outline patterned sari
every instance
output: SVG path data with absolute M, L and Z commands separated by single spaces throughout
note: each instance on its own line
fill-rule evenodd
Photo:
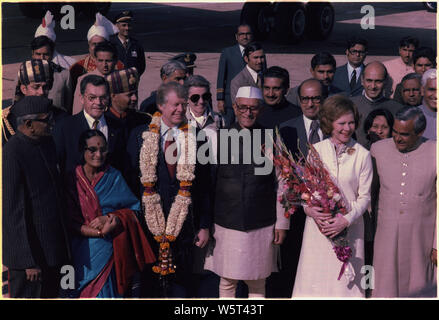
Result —
M 84 173 L 82 166 L 77 166 L 74 175 L 69 183 L 69 210 L 73 223 L 87 225 L 97 217 L 111 213 L 118 217 L 122 226 L 122 230 L 112 237 L 100 238 L 90 238 L 76 235 L 72 237 L 72 255 L 75 272 L 75 288 L 71 294 L 72 297 L 87 298 L 113 298 L 122 297 L 129 287 L 131 279 L 135 272 L 143 270 L 146 264 L 154 263 L 155 259 L 154 255 L 134 213 L 141 210 L 140 203 L 130 190 L 119 171 L 109 166 L 90 183 Z

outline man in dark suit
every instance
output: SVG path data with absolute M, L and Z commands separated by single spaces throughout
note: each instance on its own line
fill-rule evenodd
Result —
M 316 143 L 324 138 L 323 133 L 319 127 L 318 114 L 323 100 L 322 83 L 315 79 L 307 79 L 299 87 L 300 105 L 303 114 L 280 125 L 280 133 L 283 140 L 288 149 L 294 154 L 307 156 L 308 150 L 307 143 Z M 299 259 L 306 215 L 302 210 L 297 210 L 291 217 L 290 229 L 287 233 L 287 236 L 281 248 L 281 254 L 282 268 L 278 274 L 273 274 L 267 283 L 267 297 L 291 297 L 293 288 Z
M 82 132 L 89 129 L 96 129 L 102 131 L 107 140 L 109 149 L 108 158 L 108 163 L 119 170 L 123 169 L 124 148 L 123 135 L 122 129 L 117 126 L 112 119 L 104 115 L 104 112 L 108 106 L 109 102 L 109 93 L 108 84 L 103 77 L 96 75 L 88 75 L 81 80 L 80 91 L 80 100 L 84 110 L 73 116 L 68 117 L 58 122 L 54 129 L 54 136 L 60 168 L 62 173 L 66 173 L 73 170 L 80 162 L 81 153 L 78 149 L 79 138 Z
M 117 34 L 110 36 L 110 42 L 114 44 L 117 50 L 117 55 L 119 60 L 123 62 L 125 68 L 136 67 L 139 73 L 139 77 L 144 73 L 146 66 L 145 57 L 145 53 L 143 48 L 141 44 L 135 39 L 131 37 L 132 29 L 133 15 L 131 11 L 124 11 L 119 14 L 115 18 L 114 22 L 119 30 Z
M 244 59 L 246 66 L 232 79 L 230 91 L 231 93 L 231 99 L 232 103 L 235 103 L 235 98 L 238 91 L 240 87 L 251 86 L 261 88 L 262 86 L 262 74 L 266 67 L 266 59 L 264 51 L 262 47 L 259 43 L 250 43 L 245 47 L 244 52 Z
M 173 261 L 177 267 L 175 276 L 166 276 L 169 281 L 161 297 L 187 298 L 200 297 L 200 282 L 203 280 L 199 274 L 194 274 L 193 269 L 195 264 L 194 257 L 195 247 L 204 248 L 208 243 L 212 221 L 211 176 L 209 165 L 201 165 L 197 162 L 195 166 L 195 175 L 190 192 L 192 202 L 180 232 L 172 243 Z M 188 93 L 184 86 L 175 82 L 169 82 L 160 86 L 157 91 L 157 105 L 161 114 L 159 134 L 158 158 L 156 171 L 157 179 L 155 190 L 160 196 L 164 218 L 167 219 L 172 205 L 180 189 L 180 183 L 175 176 L 177 172 L 171 161 L 168 161 L 169 150 L 165 151 L 171 145 L 181 150 L 178 136 L 183 134 L 182 127 L 186 122 L 185 114 L 187 105 Z M 152 141 L 144 140 L 143 134 L 149 130 L 149 125 L 143 125 L 132 131 L 127 147 L 131 173 L 133 177 L 138 177 L 136 186 L 131 185 L 135 194 L 140 198 L 146 189 L 140 182 L 141 171 L 139 167 L 140 150 Z M 214 286 L 211 290 L 217 292 L 203 293 L 203 297 L 218 297 L 218 287 Z M 158 243 L 152 239 L 153 231 L 147 233 L 153 248 L 158 249 Z M 156 291 L 154 297 L 161 293 Z M 144 215 L 150 214 L 147 210 Z M 160 278 L 156 274 L 155 279 Z
M 322 83 L 324 95 L 327 96 L 343 92 L 342 90 L 334 86 L 333 83 L 336 67 L 336 60 L 330 53 L 326 52 L 322 52 L 315 54 L 311 60 L 311 65 L 310 72 L 313 78 L 318 80 Z M 300 101 L 298 91 L 298 86 L 289 90 L 286 96 L 288 101 L 295 105 L 300 106 Z
M 51 130 L 53 118 L 51 113 L 52 101 L 44 97 L 38 96 L 27 96 L 12 107 L 12 111 L 17 121 L 17 132 L 9 141 L 3 149 L 3 218 L 2 222 L 3 256 L 3 264 L 8 267 L 8 277 L 9 293 L 11 298 L 59 298 L 61 267 L 68 262 L 69 254 L 67 234 L 63 217 L 62 196 L 59 192 L 62 188 L 57 167 L 55 148 L 51 134 Z
M 225 48 L 221 53 L 218 70 L 217 85 L 217 101 L 218 111 L 224 114 L 228 124 L 233 123 L 235 118 L 234 112 L 232 106 L 232 102 L 230 94 L 230 87 L 232 79 L 246 66 L 246 64 L 243 58 L 244 47 L 253 41 L 253 34 L 249 25 L 243 24 L 238 26 L 235 36 L 237 43 L 233 46 Z
M 368 50 L 368 43 L 365 39 L 357 37 L 352 37 L 347 41 L 346 54 L 348 61 L 348 63 L 337 68 L 334 77 L 332 85 L 338 88 L 344 92 L 349 96 L 356 96 L 362 93 L 363 88 L 360 77 L 364 69 L 364 61 L 366 58 Z

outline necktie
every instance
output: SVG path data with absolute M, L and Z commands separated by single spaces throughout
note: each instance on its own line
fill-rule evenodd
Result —
M 354 86 L 355 88 L 356 82 L 356 70 L 354 69 L 352 73 L 351 79 L 350 82 L 350 89 L 353 90 Z
M 257 78 L 257 86 L 260 88 L 262 88 L 262 74 L 260 73 L 258 73 Z
M 125 41 L 124 40 L 123 45 L 125 49 L 125 51 L 128 47 L 128 41 Z
M 177 161 L 176 162 L 177 152 L 176 143 L 172 134 L 171 130 L 169 130 L 168 133 L 164 148 L 165 157 L 165 161 L 167 165 L 168 170 L 170 178 L 174 179 L 176 171 Z M 172 153 L 172 159 L 167 160 L 167 150 L 171 145 L 174 149 Z M 171 154 L 169 154 L 168 157 L 171 157 Z
M 99 123 L 99 120 L 95 120 L 92 125 L 92 129 L 94 130 L 98 130 L 97 129 Z
M 309 138 L 309 142 L 310 144 L 314 144 L 320 141 L 320 138 L 318 134 L 319 124 L 320 123 L 316 120 L 313 120 L 311 124 L 311 128 Z

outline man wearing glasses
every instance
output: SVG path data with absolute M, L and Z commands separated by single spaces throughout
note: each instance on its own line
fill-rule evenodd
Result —
M 233 46 L 225 48 L 221 54 L 219 62 L 217 82 L 217 99 L 218 111 L 224 115 L 229 125 L 235 121 L 235 117 L 232 106 L 230 87 L 232 79 L 247 65 L 243 58 L 245 46 L 246 46 L 253 41 L 253 35 L 250 25 L 243 24 L 238 26 L 235 36 L 237 43 Z
M 239 87 L 234 105 L 235 114 L 237 122 L 232 125 L 229 133 L 234 141 L 232 132 L 236 132 L 235 136 L 239 141 L 236 145 L 227 138 L 222 140 L 223 133 L 219 135 L 220 152 L 217 170 L 214 209 L 214 231 L 215 245 L 212 255 L 206 258 L 205 268 L 220 276 L 219 293 L 219 298 L 235 298 L 238 281 L 242 280 L 248 285 L 248 298 L 265 298 L 265 280 L 273 272 L 277 271 L 276 253 L 276 246 L 283 242 L 288 225 L 288 220 L 281 214 L 276 216 L 276 177 L 273 169 L 269 174 L 261 175 L 256 174 L 257 165 L 255 159 L 251 159 L 250 163 L 246 163 L 245 158 L 250 149 L 254 148 L 253 153 L 262 151 L 264 128 L 257 123 L 263 102 L 262 91 L 258 88 L 249 86 Z M 228 144 L 229 153 L 225 156 L 222 152 L 226 149 L 222 144 Z M 224 155 L 228 161 L 224 163 Z M 260 140 L 256 137 L 261 134 Z
M 347 43 L 346 54 L 348 61 L 348 63 L 336 69 L 332 85 L 340 89 L 349 96 L 356 96 L 361 94 L 363 88 L 360 80 L 360 76 L 364 69 L 364 61 L 367 55 L 368 43 L 365 39 L 357 37 L 351 37 Z
M 17 121 L 17 132 L 3 148 L 3 184 L 8 187 L 3 188 L 3 222 L 2 226 L 3 252 L 3 264 L 8 267 L 8 290 L 10 298 L 59 298 L 61 267 L 68 262 L 69 250 L 68 252 L 66 227 L 62 216 L 63 210 L 60 192 L 61 184 L 58 174 L 54 143 L 50 136 L 52 124 L 52 101 L 42 96 L 26 96 L 12 107 L 12 111 Z
M 298 87 L 299 98 L 302 115 L 287 121 L 280 124 L 280 133 L 285 144 L 292 154 L 307 156 L 308 150 L 308 143 L 312 144 L 320 141 L 325 138 L 320 128 L 318 114 L 325 97 L 323 93 L 323 86 L 320 80 L 312 78 L 304 81 Z M 276 298 L 282 298 L 291 297 L 300 254 L 306 215 L 301 208 L 295 214 L 291 216 L 291 227 L 281 248 L 281 254 L 282 268 L 278 274 L 274 274 L 268 279 L 267 297 Z
M 103 112 L 108 108 L 110 101 L 108 85 L 107 81 L 103 77 L 96 75 L 88 75 L 81 80 L 80 91 L 80 101 L 83 109 L 81 112 L 57 122 L 54 129 L 54 137 L 57 149 L 57 155 L 60 167 L 62 173 L 66 173 L 74 169 L 80 162 L 81 153 L 78 149 L 79 138 L 82 132 L 89 129 L 96 129 L 101 131 L 107 139 L 109 152 L 108 157 L 108 161 L 112 166 L 121 171 L 123 170 L 123 160 L 124 150 L 123 131 L 112 119 L 105 116 Z

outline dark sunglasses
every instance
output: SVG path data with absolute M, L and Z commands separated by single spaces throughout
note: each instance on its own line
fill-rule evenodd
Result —
M 100 148 L 92 146 L 93 147 L 85 147 L 85 150 L 87 150 L 94 154 L 95 153 L 99 150 L 102 154 L 106 153 L 108 152 L 108 148 L 106 147 L 102 147 Z
M 199 94 L 195 94 L 189 97 L 189 98 L 193 103 L 197 104 L 200 98 L 202 97 L 203 99 L 203 101 L 210 101 L 211 97 L 212 97 L 211 93 L 207 92 L 209 93 L 204 93 L 204 94 L 200 96 Z

